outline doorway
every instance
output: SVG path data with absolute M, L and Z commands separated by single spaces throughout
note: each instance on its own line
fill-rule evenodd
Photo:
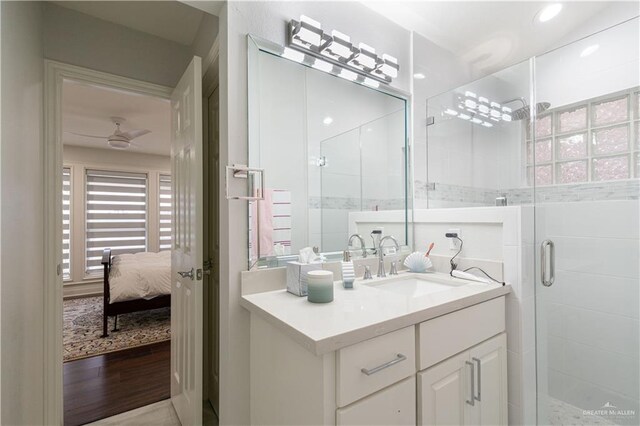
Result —
M 216 16 L 177 1 L 167 2 L 103 2 L 92 4 L 85 2 L 44 3 L 45 38 L 49 40 L 44 53 L 49 60 L 45 62 L 45 206 L 51 213 L 45 224 L 45 267 L 53 274 L 45 277 L 45 369 L 47 373 L 44 392 L 47 409 L 46 418 L 59 424 L 64 423 L 62 362 L 64 351 L 61 337 L 63 328 L 63 255 L 62 251 L 63 145 L 62 113 L 63 85 L 67 80 L 82 84 L 104 86 L 114 90 L 134 93 L 139 96 L 154 96 L 171 102 L 172 118 L 165 120 L 173 130 L 172 139 L 179 140 L 182 156 L 170 160 L 171 194 L 176 195 L 176 186 L 183 189 L 182 217 L 192 217 L 179 230 L 172 220 L 171 233 L 176 236 L 182 230 L 182 240 L 194 244 L 191 252 L 177 250 L 176 244 L 172 244 L 171 306 L 177 303 L 184 309 L 191 289 L 191 301 L 198 304 L 199 308 L 186 311 L 186 315 L 171 315 L 172 336 L 179 335 L 179 339 L 171 339 L 169 380 L 177 379 L 181 382 L 171 387 L 171 400 L 168 407 L 179 405 L 178 414 L 187 406 L 192 420 L 183 423 L 200 423 L 202 403 L 202 323 L 202 248 L 201 213 L 204 206 L 200 198 L 202 193 L 202 77 L 200 56 L 206 70 L 214 62 L 217 52 L 213 50 L 218 25 Z M 109 174 L 126 179 L 140 178 L 139 186 L 146 192 L 147 204 L 156 192 L 151 185 L 167 186 L 158 170 L 157 181 L 148 173 L 143 177 L 123 176 L 127 169 L 109 170 Z M 108 317 L 105 335 L 114 336 L 122 332 L 129 312 L 117 311 Z M 87 192 L 86 182 L 103 179 L 102 169 L 84 167 L 76 174 L 81 180 L 79 192 Z M 91 256 L 96 268 L 113 270 L 115 257 L 103 254 Z M 148 241 L 146 250 L 153 249 L 152 240 L 157 234 L 151 223 L 145 223 L 145 235 L 126 235 Z M 137 128 L 125 112 L 109 116 L 128 119 L 119 123 L 124 133 Z M 187 357 L 176 357 L 179 348 L 191 348 Z M 173 300 L 174 288 L 183 288 L 181 298 Z M 181 164 L 182 180 L 175 178 L 176 164 Z M 140 205 L 149 220 L 154 212 Z M 98 280 L 92 289 L 97 292 L 104 288 Z M 81 251 L 89 245 L 85 240 L 79 244 Z M 132 21 L 126 16 L 139 16 L 145 18 Z M 180 367 L 184 373 L 179 377 L 174 374 Z M 79 204 L 86 207 L 88 201 L 84 198 Z M 173 217 L 177 205 L 173 199 Z M 176 256 L 180 257 L 181 263 L 175 263 Z M 116 325 L 116 314 L 118 332 L 112 332 Z M 195 101 L 186 106 L 186 99 Z M 182 323 L 172 324 L 179 317 Z M 182 398 L 187 390 L 191 395 Z M 110 123 L 117 130 L 118 123 Z M 193 262 L 187 263 L 190 254 Z
M 63 279 L 63 377 L 65 426 L 84 424 L 169 398 L 171 320 L 170 316 L 172 215 L 170 103 L 168 99 L 64 78 L 61 87 L 62 102 L 61 115 L 63 155 L 62 267 Z

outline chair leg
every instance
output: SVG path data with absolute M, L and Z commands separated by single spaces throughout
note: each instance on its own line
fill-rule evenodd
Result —
M 115 315 L 114 328 L 111 330 L 114 332 L 119 331 L 118 326 L 117 328 L 117 323 L 118 317 L 119 316 Z

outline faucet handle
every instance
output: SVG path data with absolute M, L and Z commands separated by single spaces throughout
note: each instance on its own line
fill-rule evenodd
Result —
M 396 261 L 392 261 L 391 264 L 389 275 L 398 275 L 397 266 L 396 267 L 397 262 Z
M 368 280 L 372 279 L 371 271 L 370 270 L 370 266 L 366 265 L 364 265 L 364 270 L 365 270 L 363 278 L 364 280 Z

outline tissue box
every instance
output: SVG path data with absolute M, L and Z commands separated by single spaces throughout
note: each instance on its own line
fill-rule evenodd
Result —
M 297 296 L 307 296 L 307 281 L 306 274 L 310 271 L 323 269 L 322 263 L 316 263 L 306 264 L 298 262 L 287 262 L 287 291 Z

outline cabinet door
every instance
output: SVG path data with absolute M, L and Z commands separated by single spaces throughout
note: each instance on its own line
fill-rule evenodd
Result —
M 418 374 L 418 425 L 454 425 L 458 426 L 464 424 L 467 400 L 472 399 L 470 381 L 471 371 L 467 363 L 469 359 L 469 352 L 467 351 L 448 359 Z
M 476 411 L 473 416 L 478 420 L 472 423 L 483 425 L 506 425 L 508 421 L 507 416 L 507 368 L 506 335 L 503 333 L 476 346 L 469 351 L 470 359 L 475 365 L 476 381 L 475 385 L 476 397 Z
M 347 425 L 416 425 L 416 394 L 415 375 L 346 407 L 340 408 L 336 411 L 336 423 L 338 426 Z

